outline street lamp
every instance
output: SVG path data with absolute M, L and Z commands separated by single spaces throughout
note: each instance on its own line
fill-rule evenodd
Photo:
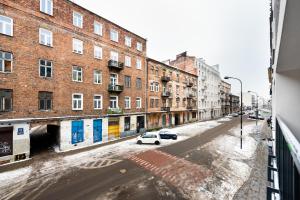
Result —
M 259 97 L 257 93 L 252 91 L 248 91 L 248 93 L 254 93 L 256 96 L 256 102 L 257 100 L 256 105 L 256 128 L 258 124 L 258 97 Z
M 240 127 L 241 125 L 240 134 L 240 141 L 241 139 L 240 146 L 241 150 L 242 148 L 242 143 L 243 127 L 243 100 L 242 96 L 243 98 L 242 91 L 242 81 L 238 78 L 226 76 L 225 75 L 224 79 L 234 79 L 239 81 L 241 86 L 241 102 L 240 111 L 241 109 L 240 113 L 241 111 L 240 116 Z

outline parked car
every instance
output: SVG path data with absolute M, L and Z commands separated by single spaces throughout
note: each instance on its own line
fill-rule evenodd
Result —
M 237 113 L 232 113 L 232 117 L 238 117 L 240 115 Z
M 177 140 L 177 133 L 174 131 L 170 129 L 162 129 L 159 131 L 159 135 L 161 139 L 170 139 Z
M 263 116 L 259 114 L 257 118 L 256 115 L 257 114 L 253 114 L 249 115 L 250 120 L 251 119 L 255 119 L 264 120 L 264 117 Z
M 154 144 L 159 145 L 161 143 L 161 139 L 158 133 L 155 133 L 147 132 L 137 137 L 137 144 Z

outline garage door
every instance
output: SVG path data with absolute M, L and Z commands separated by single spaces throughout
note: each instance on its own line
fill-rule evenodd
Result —
M 102 141 L 102 120 L 100 119 L 96 120 L 94 120 L 93 123 L 93 128 L 94 142 L 98 142 Z
M 120 138 L 120 132 L 119 128 L 120 130 L 119 123 L 119 118 L 110 118 L 108 124 L 108 139 L 110 140 Z
M 79 143 L 84 141 L 84 131 L 83 124 L 84 124 L 82 120 L 78 121 L 72 121 L 72 144 L 74 144 Z
M 0 157 L 10 155 L 12 155 L 13 151 L 13 127 L 2 127 L 4 128 L 0 128 Z

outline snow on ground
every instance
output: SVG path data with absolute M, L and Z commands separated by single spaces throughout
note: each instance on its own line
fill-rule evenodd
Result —
M 256 148 L 258 143 L 255 137 L 257 130 L 253 124 L 249 125 L 249 124 L 244 126 L 243 131 L 243 149 L 240 149 L 240 129 L 239 127 L 229 130 L 230 134 L 224 135 L 218 137 L 212 141 L 204 145 L 201 149 L 204 151 L 208 152 L 212 155 L 214 159 L 212 163 L 211 169 L 213 175 L 204 180 L 202 184 L 198 187 L 198 192 L 192 195 L 193 199 L 205 198 L 208 199 L 232 199 L 234 195 L 247 179 L 248 179 L 251 172 L 251 160 L 255 155 Z

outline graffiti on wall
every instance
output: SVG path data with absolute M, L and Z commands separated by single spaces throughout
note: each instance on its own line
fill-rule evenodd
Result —
M 11 146 L 6 142 L 0 142 L 0 155 L 7 155 L 11 154 Z

